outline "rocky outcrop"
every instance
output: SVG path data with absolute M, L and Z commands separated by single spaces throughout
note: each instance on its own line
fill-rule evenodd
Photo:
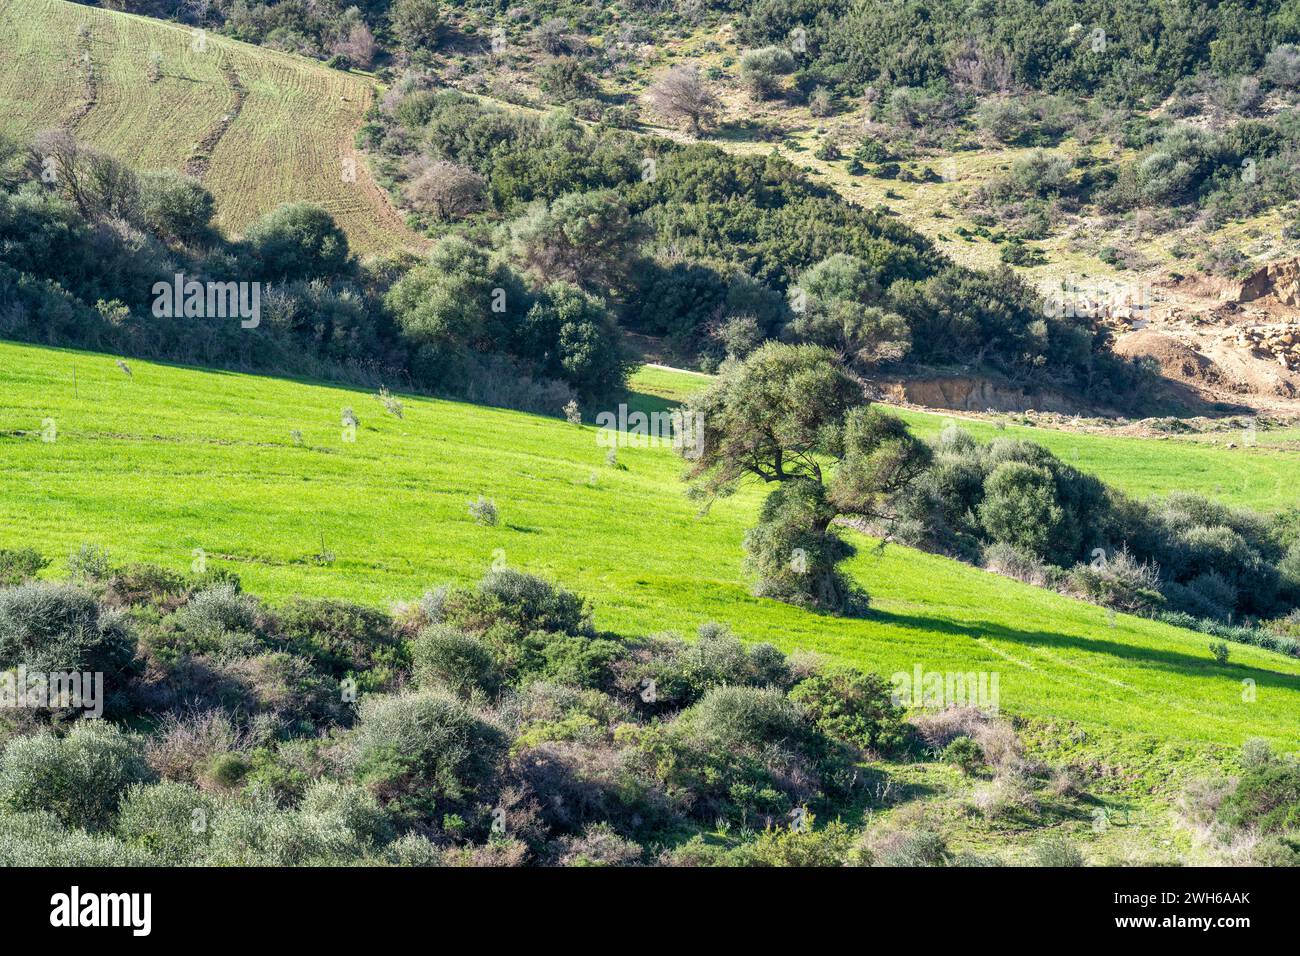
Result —
M 929 378 L 920 378 L 883 385 L 885 396 L 890 401 L 912 404 L 932 408 L 971 411 L 1021 412 L 1033 409 L 1074 415 L 1079 409 L 1079 403 L 1057 394 L 1045 392 L 1029 392 L 979 376 L 946 376 Z
M 1279 365 L 1288 369 L 1300 369 L 1300 324 L 1276 324 L 1256 326 L 1239 326 L 1223 336 L 1223 341 L 1234 345 L 1238 348 L 1256 353 L 1263 352 L 1270 354 Z
M 1270 263 L 1258 270 L 1242 282 L 1237 301 L 1246 302 L 1268 297 L 1283 305 L 1294 306 L 1300 305 L 1300 259 L 1289 259 Z

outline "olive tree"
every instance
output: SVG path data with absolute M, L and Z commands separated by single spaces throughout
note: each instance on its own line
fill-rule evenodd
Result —
M 831 527 L 839 516 L 891 522 L 891 503 L 929 464 L 928 446 L 911 436 L 899 418 L 865 406 L 861 387 L 848 376 L 832 352 L 822 346 L 767 343 L 742 362 L 729 367 L 713 385 L 689 404 L 688 417 L 702 432 L 702 440 L 690 449 L 695 456 L 686 474 L 693 494 L 707 501 L 733 493 L 744 479 L 755 478 L 776 485 L 763 505 L 758 525 L 745 535 L 746 567 L 757 576 L 756 593 L 799 605 L 838 613 L 864 606 L 865 598 L 840 572 L 837 565 L 854 551 Z

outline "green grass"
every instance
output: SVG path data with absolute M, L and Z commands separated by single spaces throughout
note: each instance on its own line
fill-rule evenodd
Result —
M 44 129 L 70 123 L 78 139 L 114 154 L 136 169 L 181 168 L 208 132 L 235 108 L 236 98 L 229 76 L 234 75 L 247 93 L 241 107 L 213 149 L 204 181 L 219 201 L 219 225 L 235 234 L 281 202 L 303 200 L 324 206 L 347 232 L 354 249 L 364 253 L 391 251 L 417 242 L 370 177 L 363 158 L 354 148 L 354 136 L 374 95 L 374 84 L 367 78 L 331 70 L 314 61 L 233 41 L 208 33 L 204 50 L 194 50 L 191 30 L 178 25 L 57 0 L 0 0 L 0 130 L 27 139 Z M 88 50 L 94 73 L 95 102 L 86 112 L 83 52 Z M 161 78 L 150 81 L 151 57 L 160 56 Z M 355 161 L 355 181 L 346 181 L 344 159 Z M 77 35 L 81 26 L 90 28 L 88 42 Z
M 928 438 L 937 436 L 947 424 L 956 424 L 984 442 L 1000 437 L 1027 439 L 1042 444 L 1063 460 L 1135 496 L 1164 495 L 1177 491 L 1195 492 L 1233 504 L 1271 511 L 1300 506 L 1300 487 L 1295 479 L 1300 470 L 1300 428 L 1258 432 L 1256 447 L 1245 447 L 1242 434 L 1214 434 L 1220 445 L 1209 444 L 1208 437 L 1160 439 L 1105 435 L 962 418 L 947 414 L 889 406 L 890 410 L 904 419 L 916 434 Z M 681 402 L 694 391 L 707 385 L 709 378 L 693 373 L 659 369 L 642 369 L 632 387 L 666 400 Z M 1234 441 L 1240 447 L 1228 450 L 1227 442 Z
M 848 570 L 873 594 L 873 613 L 859 620 L 821 616 L 751 596 L 741 568 L 741 541 L 756 512 L 760 490 L 752 487 L 701 516 L 681 492 L 680 463 L 667 448 L 622 448 L 612 469 L 592 427 L 513 412 L 403 395 L 405 418 L 393 418 L 370 394 L 336 387 L 132 361 L 130 378 L 107 355 L 0 343 L 0 546 L 31 545 L 59 559 L 85 540 L 107 545 L 117 561 L 146 560 L 185 570 L 200 547 L 211 565 L 236 569 L 248 590 L 278 601 L 295 594 L 344 597 L 377 605 L 413 597 L 442 582 L 473 582 L 500 556 L 515 567 L 553 577 L 592 599 L 599 627 L 630 635 L 674 628 L 689 633 L 704 620 L 726 621 L 746 638 L 815 651 L 888 674 L 901 670 L 1000 672 L 1002 707 L 1010 712 L 1184 741 L 1235 743 L 1255 734 L 1292 747 L 1300 706 L 1300 661 L 1237 645 L 1228 666 L 1213 663 L 1205 636 L 1106 611 L 935 556 L 892 545 L 879 553 L 865 537 Z M 496 500 L 501 523 L 491 528 L 474 524 L 467 506 L 480 493 Z M 343 441 L 340 412 L 350 405 L 362 421 L 354 442 Z M 41 440 L 46 418 L 58 428 L 55 442 Z M 1255 702 L 1242 700 L 1245 680 L 1256 683 Z M 323 548 L 336 554 L 332 564 L 318 563 Z

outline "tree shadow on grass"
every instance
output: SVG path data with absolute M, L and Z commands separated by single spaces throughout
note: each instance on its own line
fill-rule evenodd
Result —
M 1031 646 L 1112 656 L 1154 669 L 1182 675 L 1195 674 L 1239 681 L 1249 678 L 1260 688 L 1273 687 L 1300 691 L 1300 676 L 1253 665 L 1232 664 L 1220 665 L 1209 654 L 1208 646 L 1213 637 L 1190 632 L 1206 640 L 1206 656 L 1202 657 L 1175 650 L 1139 646 L 1119 641 L 1065 634 L 1048 630 L 1015 628 L 1007 625 L 983 620 L 959 622 L 939 617 L 871 610 L 865 618 L 878 623 L 980 640 L 986 638 Z

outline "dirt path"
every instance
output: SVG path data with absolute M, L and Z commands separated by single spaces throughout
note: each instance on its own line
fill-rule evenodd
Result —
M 182 170 L 185 174 L 201 181 L 210 167 L 212 154 L 222 138 L 241 112 L 246 95 L 246 91 L 238 75 L 231 64 L 225 62 L 222 66 L 222 73 L 231 91 L 234 103 L 231 110 L 219 118 L 203 135 L 182 165 Z

